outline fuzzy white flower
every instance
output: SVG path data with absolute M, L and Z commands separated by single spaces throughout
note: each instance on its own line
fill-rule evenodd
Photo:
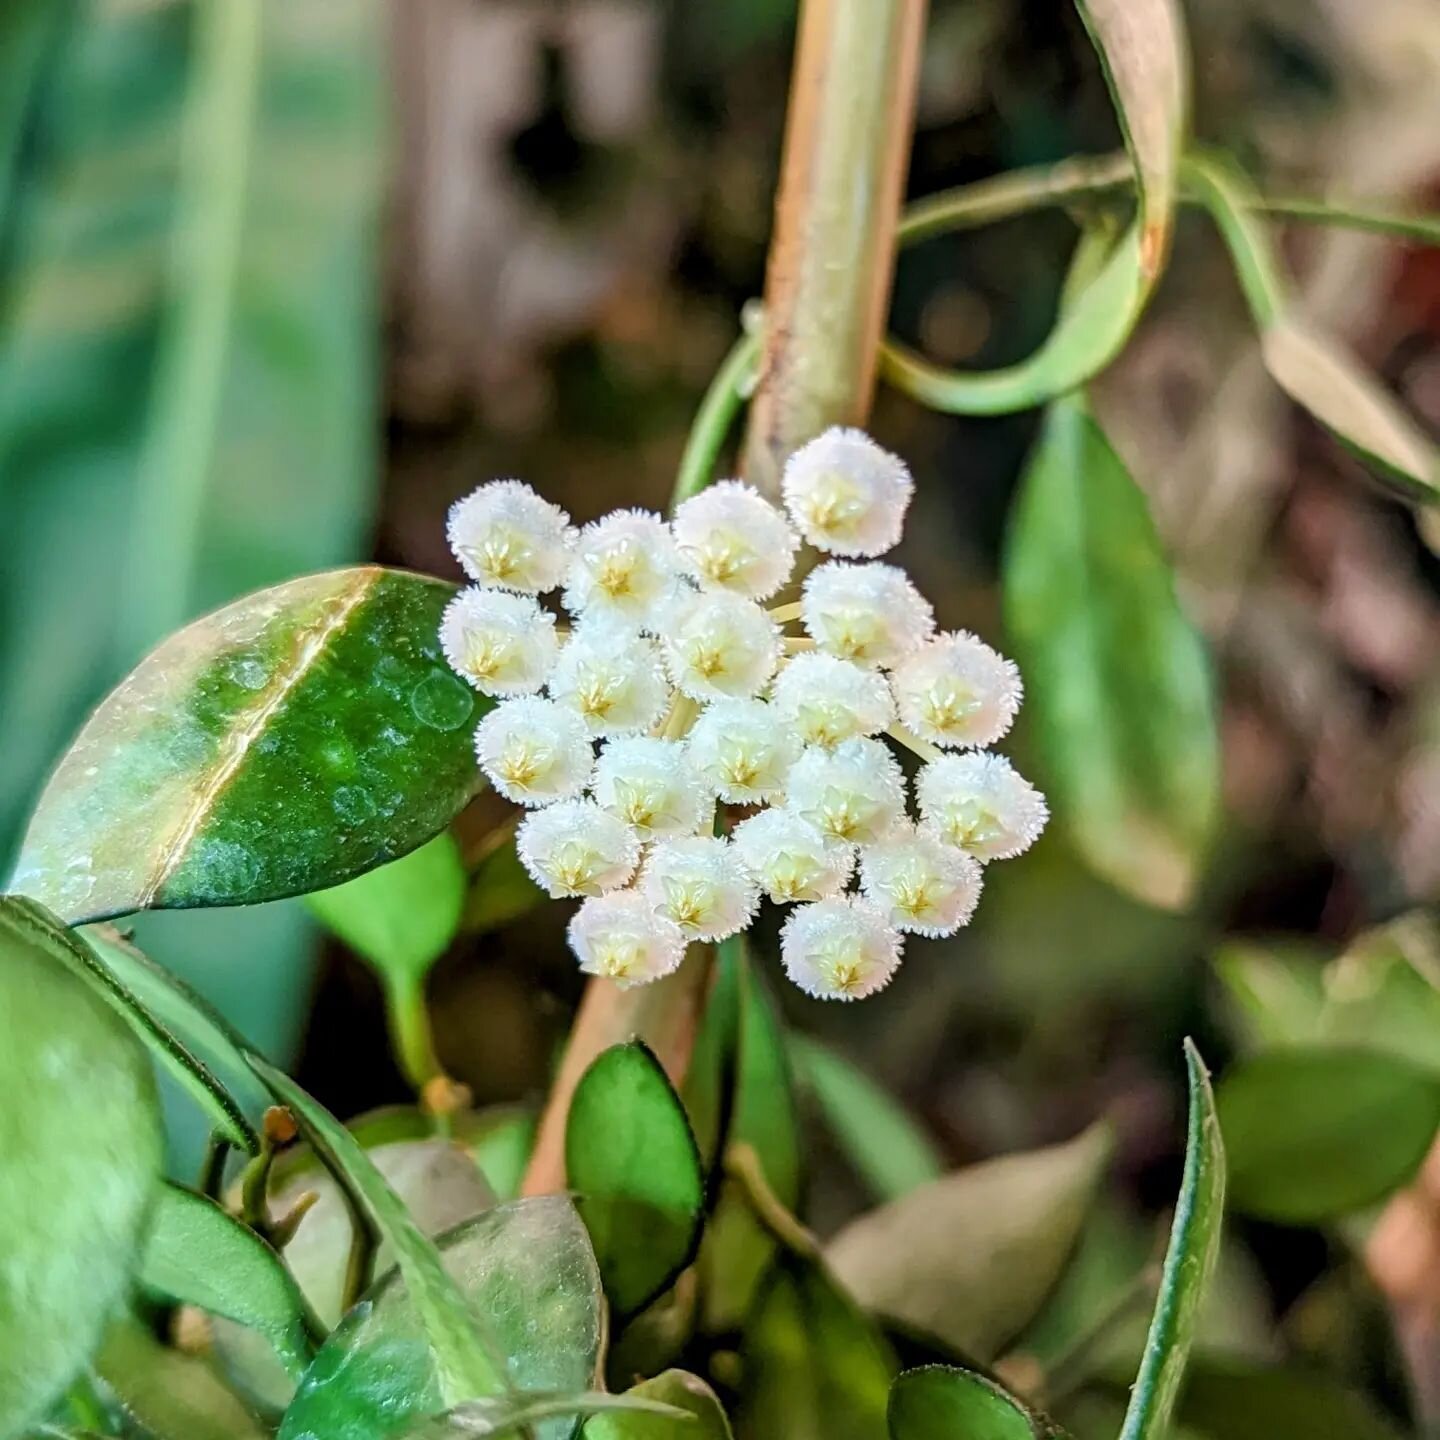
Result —
M 497 697 L 534 693 L 545 681 L 558 652 L 554 618 L 528 596 L 470 587 L 457 594 L 446 606 L 439 631 L 442 649 L 450 666 L 480 692 Z
M 594 775 L 593 790 L 595 801 L 633 827 L 643 840 L 694 834 L 710 807 L 712 800 L 688 761 L 685 745 L 664 739 L 645 737 L 629 737 L 610 741 L 601 751 Z
M 478 725 L 474 741 L 480 766 L 495 788 L 508 799 L 527 806 L 543 806 L 579 793 L 589 782 L 594 760 L 591 741 L 579 716 L 546 699 L 527 697 L 506 701 L 490 712 Z
M 772 702 L 782 721 L 806 744 L 829 748 L 852 737 L 875 735 L 892 723 L 895 717 L 894 699 L 884 675 L 821 651 L 797 654 L 782 667 L 772 688 Z
M 884 988 L 900 965 L 902 937 L 887 921 L 883 910 L 853 896 L 841 896 L 795 907 L 781 931 L 782 962 L 791 981 L 811 995 L 823 999 L 856 1000 Z
M 818 900 L 837 893 L 848 880 L 854 864 L 854 847 L 827 838 L 817 827 L 803 817 L 783 809 L 768 808 L 739 823 L 732 832 L 732 842 L 741 859 L 773 902 L 780 903 Z
M 651 850 L 639 882 L 652 907 L 660 914 L 678 925 L 687 938 L 710 941 L 722 939 L 743 929 L 752 919 L 759 903 L 759 887 L 729 842 L 718 837 L 698 837 L 658 842 Z
M 703 591 L 680 599 L 662 632 L 671 679 L 682 692 L 699 701 L 752 696 L 762 688 L 774 672 L 780 653 L 780 629 L 756 602 L 724 591 Z
M 516 846 L 519 859 L 536 883 L 554 898 L 598 895 L 626 884 L 633 876 L 640 854 L 640 843 L 627 825 L 589 799 L 566 800 L 529 814 L 517 829 Z
M 821 650 L 869 666 L 892 666 L 927 640 L 934 630 L 933 609 L 901 569 L 882 563 L 852 565 L 830 561 L 814 569 L 805 581 L 802 596 L 802 620 L 806 630 Z
M 944 747 L 982 747 L 991 745 L 1011 729 L 1024 691 L 1017 666 L 972 634 L 963 631 L 938 635 L 898 664 L 892 681 L 902 723 L 919 737 Z
M 633 509 L 615 511 L 583 527 L 578 537 L 561 602 L 573 614 L 590 618 L 618 620 L 637 628 L 648 626 L 663 618 L 665 604 L 675 593 L 680 563 L 668 525 L 655 513 Z
M 1005 757 L 982 750 L 943 756 L 922 767 L 917 780 L 917 797 L 923 820 L 940 838 L 982 861 L 1014 857 L 1029 848 L 1044 829 L 1049 813 L 1042 794 L 1016 772 Z
M 886 839 L 860 852 L 861 886 L 866 898 L 887 914 L 889 921 L 900 930 L 931 937 L 949 935 L 970 921 L 978 902 L 982 885 L 982 869 L 977 860 L 928 832 L 907 824 Z
M 712 792 L 730 803 L 751 804 L 776 799 L 783 791 L 789 770 L 801 750 L 793 734 L 786 729 L 772 706 L 761 700 L 719 700 L 702 711 L 686 738 L 691 767 Z
M 603 737 L 632 734 L 648 729 L 662 714 L 672 692 L 661 659 L 653 641 L 632 631 L 603 621 L 582 622 L 562 648 L 551 672 L 547 689 L 552 699 L 579 714 L 592 734 Z
M 574 537 L 567 512 L 541 498 L 529 485 L 515 480 L 499 480 L 483 485 L 450 507 L 446 531 L 451 547 L 470 578 L 483 586 L 533 593 L 551 590 L 562 583 Z
M 808 748 L 791 769 L 787 784 L 787 808 L 814 824 L 825 836 L 843 843 L 872 844 L 889 834 L 904 816 L 905 781 L 898 763 L 883 742 L 859 738 L 843 742 L 832 750 Z
M 907 466 L 896 456 L 885 451 L 861 430 L 837 427 L 828 430 L 792 454 L 783 472 L 782 495 L 788 512 L 806 540 L 818 549 L 853 557 L 874 557 L 893 547 L 899 540 L 913 487 Z
M 623 988 L 650 982 L 672 973 L 680 964 L 687 944 L 677 925 L 657 913 L 643 895 L 633 890 L 617 890 L 583 902 L 568 927 L 568 941 L 584 972 L 609 978 Z
M 799 542 L 782 515 L 753 488 L 739 481 L 720 481 L 678 506 L 671 527 L 685 568 L 703 585 L 729 590 L 756 600 L 766 599 L 780 589 L 791 573 Z

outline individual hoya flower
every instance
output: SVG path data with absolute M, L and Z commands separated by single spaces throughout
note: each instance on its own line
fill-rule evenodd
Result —
M 541 498 L 530 486 L 515 480 L 499 480 L 483 485 L 450 507 L 446 537 L 468 576 L 482 586 L 533 593 L 555 589 L 563 580 L 575 534 L 565 511 Z
M 818 549 L 852 557 L 874 557 L 888 550 L 898 542 L 914 484 L 903 461 L 878 446 L 868 435 L 857 429 L 835 427 L 793 452 L 783 471 L 782 494 L 788 513 L 805 539 Z
M 821 999 L 853 1000 L 863 998 L 884 988 L 899 966 L 903 941 L 897 930 L 887 922 L 884 911 L 864 900 L 847 894 L 796 907 L 787 919 L 781 933 L 782 962 L 790 979 L 806 993 Z
M 776 903 L 820 900 L 838 892 L 848 880 L 854 864 L 854 847 L 826 837 L 815 825 L 801 816 L 781 808 L 768 808 L 739 823 L 732 833 L 732 843 L 747 869 L 755 876 L 764 892 Z
M 779 659 L 780 633 L 775 623 L 756 602 L 724 591 L 702 591 L 681 599 L 664 627 L 663 638 L 671 679 L 682 692 L 698 701 L 748 697 L 759 691 L 773 674 Z
M 651 850 L 641 876 L 641 886 L 650 904 L 661 915 L 675 923 L 688 938 L 706 941 L 720 940 L 743 929 L 753 917 L 759 901 L 758 886 L 729 841 L 715 837 L 698 836 L 659 842 Z
M 1017 666 L 972 634 L 963 631 L 938 635 L 899 663 L 892 678 L 901 721 L 913 733 L 934 744 L 946 747 L 983 747 L 993 744 L 1010 730 L 1021 703 L 1023 687 Z
M 553 898 L 598 895 L 626 884 L 632 878 L 639 858 L 640 844 L 629 827 L 589 799 L 564 800 L 525 817 L 516 834 L 517 853 L 528 874 Z
M 1020 775 L 1003 756 L 985 751 L 942 756 L 921 767 L 917 781 L 917 797 L 923 821 L 942 839 L 983 862 L 1017 856 L 1031 846 L 1041 833 L 1048 819 L 1048 809 L 1041 793 Z
M 932 608 L 901 569 L 882 563 L 852 565 L 830 561 L 814 569 L 805 581 L 802 594 L 802 622 L 820 650 L 869 666 L 892 666 L 931 637 L 934 624 Z
M 751 487 L 739 481 L 720 481 L 680 505 L 675 513 L 671 528 L 684 566 L 703 586 L 722 588 L 756 600 L 765 600 L 781 588 L 792 571 L 798 540 L 780 512 Z
M 632 509 L 615 511 L 583 527 L 576 542 L 562 601 L 571 614 L 588 618 L 618 620 L 638 629 L 661 620 L 664 604 L 674 592 L 680 563 L 668 525 L 653 512 Z
M 689 762 L 683 743 L 651 737 L 628 737 L 610 741 L 603 747 L 595 770 L 593 792 L 597 803 L 632 827 L 643 840 L 694 834 L 705 815 L 711 799 Z
M 490 712 L 476 728 L 475 745 L 480 766 L 491 783 L 504 797 L 526 806 L 544 806 L 580 793 L 589 782 L 594 760 L 591 740 L 579 716 L 551 701 L 532 696 L 506 701 Z
M 531 597 L 472 587 L 459 592 L 447 605 L 441 619 L 440 642 L 450 667 L 482 693 L 496 697 L 530 694 L 541 688 L 556 657 L 557 647 L 554 618 Z
M 846 844 L 872 844 L 889 834 L 904 815 L 904 777 L 897 761 L 882 742 L 856 737 L 830 750 L 808 748 L 793 766 L 788 777 L 786 808 L 814 824 L 826 837 Z
M 562 648 L 549 676 L 548 693 L 557 703 L 578 713 L 591 733 L 601 737 L 632 734 L 648 729 L 661 715 L 672 693 L 655 643 L 633 631 L 602 621 L 583 621 Z
M 895 720 L 895 704 L 886 678 L 876 671 L 822 652 L 796 654 L 780 671 L 772 687 L 772 703 L 782 721 L 806 744 L 829 748 L 850 738 L 878 734 Z
M 770 704 L 759 700 L 719 700 L 702 711 L 688 735 L 687 746 L 691 766 L 710 791 L 730 803 L 751 804 L 772 800 L 783 792 L 789 770 L 799 753 L 799 744 Z
M 568 926 L 568 941 L 584 972 L 611 979 L 623 988 L 650 982 L 672 973 L 682 961 L 687 942 L 679 927 L 656 912 L 645 897 L 635 890 L 617 890 L 583 901 Z
M 885 839 L 862 850 L 860 860 L 862 890 L 867 899 L 883 911 L 898 930 L 931 937 L 950 935 L 971 920 L 983 886 L 981 865 L 969 855 L 929 833 L 907 824 Z

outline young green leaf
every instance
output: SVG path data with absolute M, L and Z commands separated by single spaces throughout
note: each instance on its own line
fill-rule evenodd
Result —
M 1339 1046 L 1274 1048 L 1231 1067 L 1218 1089 L 1220 1122 L 1230 1160 L 1232 1205 L 1243 1211 L 1278 1221 L 1307 1225 L 1362 1209 L 1408 1181 L 1417 1171 L 1440 1125 L 1440 1074 L 1383 1051 Z
M 282 1104 L 289 1106 L 313 1146 L 337 1178 L 344 1176 L 363 1200 L 386 1240 L 393 1246 L 398 1268 L 432 1354 L 442 1400 L 448 1404 L 503 1393 L 507 1387 L 505 1372 L 491 1352 L 464 1297 L 443 1266 L 434 1244 L 420 1232 L 399 1197 L 352 1135 L 320 1105 L 280 1071 L 252 1055 L 249 1062 Z
M 161 1129 L 153 1076 L 145 1052 L 115 1010 L 75 970 L 63 928 L 27 902 L 0 899 L 0 1095 L 0 1272 L 0 1436 L 10 1437 L 49 1411 L 92 1352 L 105 1322 L 125 1295 L 143 1237 L 146 1212 L 161 1167 Z
M 909 1114 L 864 1072 L 835 1051 L 812 1038 L 796 1034 L 789 1038 L 789 1054 L 800 1084 L 812 1093 L 833 1134 L 858 1172 L 882 1200 L 890 1200 L 942 1175 L 943 1165 L 936 1146 Z
M 592 1238 L 606 1293 L 619 1316 L 633 1316 L 658 1295 L 691 1260 L 698 1242 L 705 1192 L 699 1154 L 682 1105 L 659 1063 L 643 1042 L 635 1041 L 603 1051 L 583 1074 L 569 1106 L 565 1143 L 567 1180 Z
M 601 1392 L 586 1392 L 577 1394 L 519 1395 L 488 1401 L 471 1402 L 423 1422 L 405 1433 L 406 1440 L 462 1440 L 466 1437 L 521 1436 L 526 1427 L 547 1419 L 576 1419 L 588 1415 L 633 1415 L 674 1425 L 677 1421 L 688 1426 L 689 1415 L 683 1410 L 629 1393 L 618 1395 Z
M 1135 897 L 1162 908 L 1180 909 L 1193 893 L 1218 817 L 1219 751 L 1209 666 L 1203 643 L 1178 606 L 1173 579 L 1144 497 L 1079 397 L 1068 397 L 1052 405 L 1025 475 L 1011 526 L 1004 573 L 1006 619 L 1030 691 L 1030 707 L 1055 807 L 1084 859 L 1102 876 Z
M 1023 1406 L 996 1383 L 976 1373 L 938 1364 L 907 1371 L 898 1376 L 889 1392 L 888 1419 L 890 1440 L 1041 1440 L 1053 1431 L 1036 1421 Z
M 1226 1185 L 1226 1158 L 1208 1073 L 1193 1043 L 1187 1040 L 1185 1049 L 1190 1097 L 1185 1165 L 1158 1294 L 1140 1367 L 1132 1390 L 1119 1440 L 1163 1440 L 1167 1436 L 1196 1328 L 1200 1305 L 1219 1253 Z
M 596 1415 L 586 1422 L 581 1433 L 584 1440 L 732 1440 L 729 1422 L 715 1393 L 703 1380 L 685 1371 L 672 1369 L 632 1387 L 625 1395 L 662 1403 L 679 1412 L 679 1417 L 665 1417 L 634 1411 L 620 1411 Z
M 1037 1313 L 1074 1248 L 1112 1149 L 1109 1130 L 1101 1123 L 1061 1146 L 991 1159 L 924 1185 L 845 1226 L 826 1246 L 826 1257 L 837 1279 L 863 1306 L 942 1340 L 955 1349 L 983 1361 L 997 1355 Z
M 598 1271 L 585 1228 L 569 1198 L 558 1196 L 524 1200 L 491 1210 L 439 1240 L 443 1263 L 504 1360 L 510 1386 L 522 1393 L 574 1395 L 589 1390 L 594 1381 L 605 1325 Z M 349 1313 L 324 1344 L 286 1412 L 278 1440 L 386 1440 L 403 1435 L 409 1425 L 447 1409 L 418 1309 L 398 1270 L 391 1272 Z M 566 1440 L 575 1426 L 569 1416 L 535 1423 L 538 1440 Z
M 474 793 L 478 778 L 470 735 L 485 703 L 450 671 L 439 650 L 438 625 L 451 585 L 407 573 L 370 566 L 305 577 L 238 601 L 171 636 L 99 707 L 49 781 L 25 839 L 14 882 L 74 923 L 148 908 L 251 903 L 333 886 L 408 852 L 449 822 Z

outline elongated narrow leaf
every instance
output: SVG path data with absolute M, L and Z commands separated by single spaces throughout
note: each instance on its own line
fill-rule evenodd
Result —
M 1305 1225 L 1363 1209 L 1413 1177 L 1440 1128 L 1440 1074 L 1379 1050 L 1320 1045 L 1272 1049 L 1231 1067 L 1218 1090 L 1221 1124 L 1230 1158 L 1232 1203 L 1239 1209 L 1274 1220 Z
M 1168 250 L 1177 193 L 1181 153 L 1188 113 L 1188 58 L 1183 19 L 1175 0 L 1077 0 L 1078 9 L 1099 55 L 1138 183 L 1142 225 L 1140 247 L 1141 270 L 1150 284 L 1159 276 Z
M 161 1187 L 152 1211 L 149 1232 L 141 1258 L 139 1277 L 142 1287 L 169 1300 L 191 1304 L 259 1331 L 269 1340 L 283 1364 L 297 1379 L 311 1358 L 311 1325 L 305 1301 L 292 1275 L 275 1251 L 254 1231 L 231 1216 L 211 1199 L 168 1183 Z
M 976 1373 L 936 1364 L 904 1372 L 895 1380 L 889 1396 L 888 1419 L 890 1440 L 1041 1440 L 1051 1431 L 1031 1417 L 1027 1410 L 996 1383 Z
M 849 1224 L 828 1243 L 826 1257 L 838 1280 L 866 1307 L 936 1337 L 963 1353 L 984 1361 L 994 1356 L 1032 1319 L 1052 1289 L 1076 1243 L 1112 1148 L 1108 1128 L 1098 1124 L 1065 1144 L 988 1161 L 927 1184 Z
M 399 1269 L 432 1355 L 441 1397 L 448 1404 L 505 1392 L 505 1373 L 491 1352 L 461 1291 L 446 1271 L 432 1242 L 420 1232 L 400 1198 L 348 1131 L 288 1077 L 259 1058 L 251 1057 L 252 1065 L 280 1102 L 290 1107 L 310 1141 L 339 1179 L 342 1174 L 363 1199 L 385 1239 L 392 1245 Z
M 79 736 L 46 788 L 25 841 L 14 883 L 73 922 L 155 907 L 251 903 L 332 886 L 412 850 L 455 816 L 478 783 L 470 734 L 483 706 L 442 660 L 436 631 L 451 586 L 406 572 L 360 567 L 300 579 L 236 602 L 171 637 L 107 698 Z
M 570 1104 L 565 1143 L 567 1179 L 592 1238 L 607 1296 L 621 1317 L 635 1314 L 659 1294 L 690 1261 L 698 1244 L 705 1193 L 699 1154 L 682 1105 L 658 1061 L 642 1042 L 637 1041 L 605 1050 L 582 1076 Z
M 944 1169 L 936 1146 L 907 1112 L 871 1078 L 840 1055 L 809 1036 L 792 1035 L 788 1046 L 800 1084 L 812 1092 L 831 1130 L 851 1162 L 881 1199 L 890 1200 L 942 1175 Z
M 1167 1436 L 1196 1329 L 1200 1305 L 1218 1257 L 1226 1189 L 1226 1159 L 1208 1074 L 1195 1046 L 1187 1040 L 1185 1049 L 1190 1095 L 1185 1165 L 1157 1298 L 1143 1356 L 1125 1416 L 1120 1440 L 1163 1440 Z
M 587 1392 L 577 1394 L 517 1395 L 501 1399 L 466 1403 L 441 1416 L 426 1420 L 405 1433 L 408 1440 L 463 1440 L 467 1437 L 496 1437 L 520 1434 L 524 1428 L 542 1420 L 613 1414 L 637 1415 L 669 1422 L 689 1422 L 686 1411 L 629 1393 L 618 1395 L 601 1392 Z
M 6 899 L 0 909 L 0 1136 L 0 1434 L 9 1438 L 49 1411 L 93 1352 L 104 1324 L 125 1295 L 142 1241 L 146 1210 L 161 1167 L 161 1132 L 153 1077 L 144 1051 L 122 1019 L 72 967 L 62 926 L 28 909 L 24 926 L 12 924 L 15 901 Z
M 569 1198 L 557 1196 L 525 1200 L 490 1211 L 440 1239 L 442 1262 L 504 1360 L 510 1383 L 520 1393 L 575 1394 L 591 1389 L 606 1325 L 596 1262 L 583 1224 Z M 425 1333 L 410 1292 L 393 1270 L 350 1312 L 325 1343 L 285 1415 L 278 1440 L 386 1440 L 403 1435 L 409 1425 L 447 1409 Z M 538 1440 L 566 1440 L 575 1426 L 571 1418 L 539 1420 L 534 1427 Z
M 1030 706 L 1054 807 L 1085 860 L 1105 878 L 1143 901 L 1166 908 L 1181 908 L 1192 895 L 1218 816 L 1219 752 L 1209 666 L 1202 642 L 1178 606 L 1171 573 L 1143 495 L 1080 400 L 1072 396 L 1052 406 L 1024 477 L 1009 539 L 1004 576 L 1006 619 L 1029 684 Z
M 620 1411 L 596 1415 L 587 1421 L 582 1431 L 583 1440 L 731 1440 L 731 1429 L 723 1408 L 711 1387 L 692 1373 L 672 1369 L 632 1387 L 625 1395 L 661 1402 L 681 1413 L 675 1418 L 633 1411 Z

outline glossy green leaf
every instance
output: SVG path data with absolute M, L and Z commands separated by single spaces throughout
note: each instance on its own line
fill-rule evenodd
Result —
M 683 1107 L 658 1061 L 642 1041 L 634 1041 L 602 1051 L 580 1079 L 570 1104 L 565 1141 L 566 1177 L 591 1236 L 607 1296 L 620 1317 L 634 1315 L 657 1296 L 692 1259 L 699 1237 L 705 1189 L 699 1154 Z
M 888 1390 L 898 1367 L 877 1327 L 835 1282 L 821 1265 L 787 1254 L 776 1263 L 762 1284 L 745 1327 L 742 1346 L 743 1375 L 735 1428 L 741 1440 L 885 1440 Z
M 297 1379 L 310 1360 L 313 1323 L 297 1283 L 276 1252 L 252 1229 L 238 1221 L 210 1198 L 167 1183 L 156 1197 L 138 1273 L 139 1284 L 152 1293 L 175 1302 L 192 1304 L 260 1332 L 269 1340 L 283 1364 Z
M 317 1102 L 280 1071 L 254 1056 L 250 1062 L 280 1102 L 290 1108 L 308 1139 L 338 1181 L 343 1176 L 368 1209 L 385 1240 L 393 1247 L 396 1263 L 430 1349 L 441 1398 L 447 1405 L 503 1392 L 505 1375 L 460 1290 L 446 1271 L 432 1242 L 421 1233 L 399 1196 L 351 1134 Z
M 577 1393 L 593 1384 L 606 1322 L 598 1272 L 585 1228 L 569 1198 L 547 1196 L 498 1207 L 440 1239 L 443 1263 L 505 1363 L 509 1382 L 521 1392 Z M 409 1425 L 446 1408 L 425 1335 L 408 1291 L 393 1270 L 347 1315 L 322 1348 L 283 1419 L 278 1440 L 383 1440 L 404 1434 Z M 539 1440 L 564 1440 L 574 1427 L 568 1419 L 539 1422 L 535 1427 Z
M 1219 799 L 1219 752 L 1209 665 L 1202 641 L 1177 604 L 1174 580 L 1143 496 L 1078 396 L 1052 405 L 1024 478 L 1012 523 L 1004 574 L 1006 619 L 1028 685 L 1030 713 L 1041 749 L 1051 801 L 1087 864 L 1124 891 L 1155 906 L 1179 909 L 1191 897 L 1215 829 Z
M 1187 1431 L 1204 1440 L 1296 1440 L 1401 1440 L 1403 1431 L 1362 1396 L 1326 1374 L 1295 1369 L 1269 1369 L 1227 1364 L 1210 1359 L 1195 1366 L 1184 1387 L 1179 1416 Z
M 998 1384 L 976 1373 L 936 1364 L 904 1372 L 894 1382 L 889 1396 L 888 1419 L 890 1440 L 1041 1440 L 1053 1431 L 1032 1419 L 1027 1410 Z
M 519 859 L 513 836 L 491 850 L 480 862 L 471 879 L 462 924 L 466 933 L 481 934 L 502 928 L 521 918 L 545 902 L 547 897 L 525 870 Z
M 1339 1046 L 1306 1046 L 1269 1050 L 1232 1066 L 1219 1087 L 1219 1111 L 1230 1163 L 1232 1204 L 1246 1212 L 1282 1222 L 1305 1224 L 1338 1217 L 1365 1207 L 1407 1182 L 1417 1171 L 1440 1126 L 1440 1075 L 1383 1051 Z
M 586 1422 L 582 1431 L 583 1440 L 731 1440 L 731 1429 L 723 1408 L 711 1387 L 694 1375 L 681 1370 L 671 1369 L 632 1387 L 625 1395 L 663 1403 L 679 1411 L 684 1418 L 672 1418 L 632 1411 L 596 1415 Z
M 1226 1188 L 1226 1155 L 1208 1073 L 1193 1043 L 1187 1040 L 1185 1048 L 1189 1088 L 1189 1112 L 1185 1164 L 1159 1289 L 1144 1352 L 1132 1391 L 1119 1440 L 1166 1440 L 1196 1329 L 1201 1304 L 1219 1253 Z
M 345 884 L 307 897 L 307 903 L 323 924 L 383 974 L 397 974 L 412 980 L 423 976 L 448 947 L 456 934 L 465 900 L 467 879 L 457 843 L 447 830 L 400 859 L 373 870 Z
M 942 1175 L 944 1167 L 936 1145 L 908 1113 L 863 1071 L 835 1051 L 808 1036 L 792 1035 L 789 1040 L 789 1053 L 800 1085 L 814 1096 L 829 1127 L 852 1164 L 882 1201 L 892 1199 Z
M 0 1436 L 11 1436 L 48 1412 L 94 1349 L 104 1323 L 125 1294 L 143 1238 L 145 1215 L 160 1169 L 162 1139 L 151 1067 L 129 1027 L 73 967 L 66 931 L 34 906 L 0 898 L 0 1095 L 0 1274 Z
M 78 737 L 45 790 L 25 840 L 14 883 L 74 922 L 154 907 L 252 903 L 331 886 L 408 852 L 449 822 L 473 794 L 478 779 L 470 735 L 484 705 L 446 666 L 437 641 L 440 615 L 452 586 L 416 575 L 369 566 L 306 577 L 238 601 L 172 636 L 108 697 Z
M 517 1395 L 487 1401 L 471 1402 L 422 1423 L 406 1433 L 407 1440 L 461 1440 L 465 1437 L 492 1437 L 523 1434 L 525 1428 L 540 1421 L 555 1419 L 577 1419 L 589 1415 L 636 1415 L 669 1423 L 689 1421 L 687 1413 L 656 1401 L 636 1397 L 631 1393 L 616 1395 L 603 1392 L 588 1392 L 579 1394 Z
M 826 1257 L 837 1278 L 862 1305 L 942 1341 L 962 1353 L 984 1361 L 998 1354 L 1037 1313 L 1062 1271 L 1076 1243 L 1110 1155 L 1112 1139 L 1106 1126 L 1098 1124 L 1065 1144 L 987 1161 L 921 1186 L 844 1227 L 826 1246 Z
M 1161 271 L 1168 250 L 1177 196 L 1180 161 L 1188 110 L 1188 58 L 1183 18 L 1175 0 L 1077 0 L 1077 7 L 1099 55 L 1137 181 L 1141 218 L 1140 256 L 1142 272 L 1152 285 Z

